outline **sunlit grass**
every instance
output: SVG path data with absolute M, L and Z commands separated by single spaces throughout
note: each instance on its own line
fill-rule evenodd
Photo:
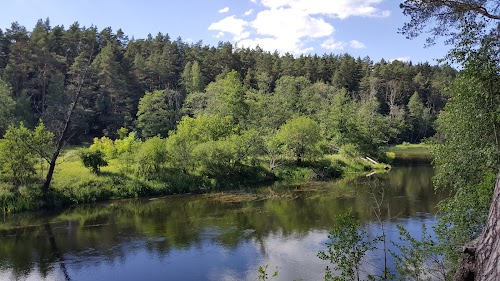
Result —
M 82 164 L 80 157 L 81 146 L 64 149 L 59 158 L 53 178 L 49 195 L 49 204 L 56 206 L 63 206 L 86 203 L 93 203 L 112 199 L 141 197 L 146 196 L 159 196 L 171 194 L 193 192 L 206 192 L 236 189 L 252 186 L 259 186 L 271 180 L 280 180 L 291 184 L 295 182 L 303 182 L 353 176 L 360 173 L 366 173 L 376 169 L 384 169 L 388 166 L 384 164 L 375 165 L 359 157 L 351 158 L 339 154 L 329 155 L 314 159 L 306 159 L 297 166 L 296 159 L 281 159 L 273 171 L 269 171 L 269 162 L 263 157 L 251 163 L 246 163 L 243 178 L 227 179 L 227 182 L 219 182 L 198 174 L 185 174 L 173 168 L 165 168 L 161 174 L 154 178 L 142 178 L 135 173 L 136 167 L 132 160 L 128 164 L 122 159 L 107 159 L 108 165 L 101 168 L 100 173 L 96 174 L 92 172 Z M 0 205 L 5 213 L 11 213 L 39 208 L 42 201 L 41 187 L 48 167 L 44 164 L 37 167 L 37 178 L 36 182 L 27 187 L 13 188 L 9 183 L 0 183 Z
M 332 165 L 339 166 L 343 172 L 348 174 L 351 173 L 356 173 L 369 171 L 373 169 L 373 164 L 367 161 L 361 159 L 360 157 L 352 158 L 347 157 L 340 154 L 332 154 L 334 155 L 330 155 L 326 156 L 326 158 L 331 160 L 332 161 Z
M 423 143 L 417 144 L 416 144 L 405 143 L 397 145 L 388 147 L 387 150 L 388 152 L 399 153 L 431 153 L 432 147 L 432 145 Z
M 407 160 L 415 160 L 430 161 L 432 158 L 432 145 L 423 143 L 419 144 L 415 144 L 403 143 L 403 144 L 392 146 L 386 148 L 386 155 L 388 159 L 392 160 L 396 159 Z

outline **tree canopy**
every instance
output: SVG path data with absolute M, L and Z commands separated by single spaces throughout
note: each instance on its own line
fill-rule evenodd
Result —
M 448 44 L 454 45 L 449 57 L 456 59 L 460 62 L 463 62 L 473 53 L 487 45 L 497 53 L 496 61 L 498 62 L 500 25 L 500 3 L 495 0 L 406 0 L 400 6 L 403 10 L 404 14 L 411 18 L 400 31 L 409 38 L 413 38 L 418 36 L 422 33 L 429 34 L 428 43 L 433 44 L 437 38 L 444 38 Z

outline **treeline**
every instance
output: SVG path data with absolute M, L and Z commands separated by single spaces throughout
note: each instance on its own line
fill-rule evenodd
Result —
M 81 92 L 71 126 L 72 142 L 88 141 L 95 137 L 107 136 L 115 140 L 121 127 L 136 131 L 144 138 L 159 135 L 165 138 L 184 116 L 195 117 L 206 114 L 216 114 L 223 117 L 230 116 L 241 130 L 255 129 L 263 134 L 274 132 L 292 117 L 307 116 L 319 124 L 322 136 L 336 146 L 353 141 L 361 146 L 367 143 L 373 146 L 406 141 L 417 142 L 434 134 L 433 120 L 447 101 L 442 88 L 455 77 L 456 71 L 450 67 L 382 60 L 375 63 L 368 57 L 355 58 L 347 54 L 340 55 L 306 56 L 295 57 L 291 55 L 266 52 L 261 49 L 242 49 L 222 42 L 215 46 L 205 46 L 202 42 L 190 43 L 161 34 L 143 39 L 129 39 L 121 29 L 115 32 L 110 28 L 99 30 L 95 26 L 83 27 L 76 22 L 67 28 L 63 26 L 52 27 L 48 19 L 39 21 L 31 32 L 17 23 L 4 31 L 0 30 L 0 133 L 4 134 L 8 125 L 22 123 L 33 128 L 41 119 L 48 129 L 57 133 L 62 124 L 59 120 L 71 103 L 74 92 Z

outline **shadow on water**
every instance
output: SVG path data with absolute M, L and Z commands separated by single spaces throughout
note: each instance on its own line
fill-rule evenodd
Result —
M 253 194 L 237 198 L 225 195 L 229 200 L 219 200 L 223 196 L 209 195 L 193 195 L 171 196 L 164 198 L 113 201 L 105 204 L 77 207 L 49 217 L 33 214 L 21 214 L 6 218 L 0 225 L 0 280 L 15 280 L 30 277 L 53 280 L 138 280 L 147 275 L 149 280 L 256 280 L 258 266 L 266 264 L 279 267 L 280 275 L 278 280 L 293 280 L 301 277 L 307 280 L 322 279 L 325 264 L 315 256 L 323 247 L 336 215 L 349 209 L 362 221 L 365 228 L 372 233 L 377 233 L 376 220 L 371 209 L 374 191 L 383 190 L 385 200 L 381 207 L 381 213 L 389 231 L 389 238 L 397 238 L 396 223 L 401 223 L 412 231 L 419 232 L 422 222 L 432 223 L 436 204 L 445 196 L 434 192 L 431 179 L 433 172 L 432 166 L 405 162 L 397 165 L 388 173 L 369 177 L 361 177 L 332 182 L 314 182 L 297 185 L 273 185 Z M 273 196 L 259 197 L 261 193 L 272 191 Z

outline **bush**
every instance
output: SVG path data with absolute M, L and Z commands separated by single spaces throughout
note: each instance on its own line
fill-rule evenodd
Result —
M 47 131 L 41 122 L 34 130 L 27 129 L 22 123 L 18 127 L 10 126 L 4 136 L 4 138 L 0 143 L 0 175 L 13 184 L 17 186 L 25 185 L 34 182 L 36 173 L 35 164 L 40 158 L 44 158 L 51 154 L 53 134 Z
M 80 153 L 80 157 L 82 162 L 85 167 L 90 169 L 92 173 L 97 174 L 101 173 L 100 172 L 100 168 L 108 165 L 107 161 L 104 158 L 104 154 L 99 150 L 92 151 L 90 150 L 85 150 Z
M 89 151 L 94 152 L 101 152 L 103 155 L 109 159 L 112 159 L 116 157 L 117 153 L 113 140 L 107 137 L 103 137 L 101 138 L 94 138 L 94 140 L 93 144 L 89 147 Z
M 41 190 L 38 186 L 34 185 L 22 186 L 18 188 L 11 185 L 0 183 L 0 205 L 1 211 L 0 213 L 7 214 L 30 210 L 35 209 L 39 207 L 41 196 Z
M 280 179 L 285 180 L 311 180 L 315 178 L 316 177 L 316 173 L 314 171 L 311 167 L 300 167 L 293 165 L 281 165 L 275 169 L 275 176 Z
M 149 139 L 144 142 L 141 146 L 136 156 L 137 170 L 138 175 L 147 179 L 157 179 L 161 177 L 167 161 L 167 151 L 166 147 L 165 140 L 158 136 Z

